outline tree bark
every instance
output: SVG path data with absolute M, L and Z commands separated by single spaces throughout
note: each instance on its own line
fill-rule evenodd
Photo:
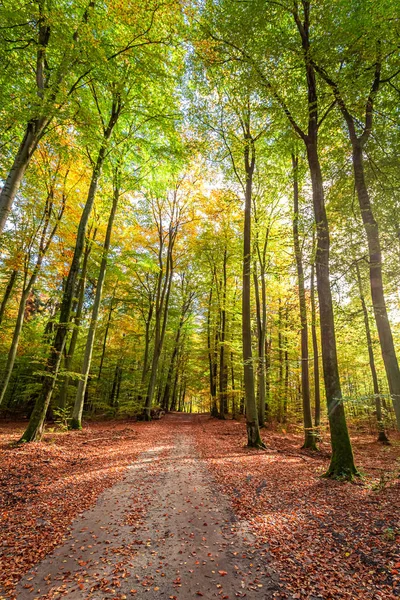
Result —
M 2 301 L 0 307 L 0 326 L 2 322 L 4 317 L 5 311 L 6 306 L 12 291 L 18 275 L 18 271 L 17 269 L 13 269 L 6 287 Z
M 120 193 L 120 189 L 118 181 L 119 176 L 117 172 L 114 187 L 112 206 L 108 221 L 102 256 L 93 307 L 86 344 L 80 380 L 79 381 L 70 425 L 71 429 L 82 429 L 81 423 L 84 403 L 85 393 L 89 376 L 99 312 L 103 288 L 107 267 L 108 257 L 111 240 L 112 231 Z
M 373 385 L 378 431 L 378 441 L 388 445 L 389 442 L 386 434 L 382 416 L 381 397 L 378 380 L 373 349 L 373 345 L 368 312 L 364 295 L 359 265 L 357 261 L 355 264 L 360 301 L 362 308 L 365 329 L 369 359 L 369 363 Z
M 312 420 L 310 393 L 309 368 L 308 331 L 307 309 L 306 302 L 304 278 L 304 273 L 301 248 L 299 236 L 299 195 L 298 172 L 298 157 L 292 154 L 293 179 L 293 229 L 294 249 L 296 262 L 298 282 L 300 325 L 301 327 L 301 390 L 303 414 L 304 432 L 304 441 L 303 448 L 308 448 L 316 450 L 316 443 Z
M 71 265 L 66 282 L 54 343 L 49 356 L 46 367 L 46 373 L 43 380 L 42 388 L 38 396 L 27 428 L 19 442 L 40 441 L 43 431 L 44 423 L 47 411 L 55 386 L 66 341 L 71 310 L 80 263 L 84 248 L 87 225 L 92 209 L 107 150 L 108 143 L 122 107 L 119 98 L 114 98 L 108 124 L 104 131 L 104 136 L 93 171 L 87 198 L 78 228 L 74 253 Z
M 313 261 L 311 267 L 310 299 L 311 303 L 311 331 L 313 351 L 314 396 L 315 410 L 314 419 L 315 427 L 317 431 L 317 438 L 318 436 L 318 431 L 320 426 L 321 414 L 320 382 L 319 365 L 319 353 L 316 320 L 315 284 L 315 262 L 313 256 Z
M 257 406 L 255 394 L 254 375 L 251 334 L 251 220 L 252 190 L 253 176 L 255 164 L 255 153 L 254 142 L 250 136 L 249 123 L 247 125 L 246 145 L 244 151 L 244 163 L 246 176 L 245 187 L 245 200 L 243 246 L 242 303 L 242 345 L 244 368 L 244 388 L 245 394 L 246 416 L 247 438 L 249 447 L 265 447 L 260 436 Z
M 322 357 L 325 387 L 331 436 L 332 455 L 331 460 L 326 476 L 350 479 L 357 474 L 349 435 L 346 420 L 339 375 L 332 296 L 330 282 L 330 269 L 329 262 L 330 242 L 328 218 L 326 213 L 322 174 L 318 151 L 318 98 L 315 71 L 311 58 L 310 37 L 310 0 L 302 0 L 304 21 L 298 13 L 296 3 L 292 13 L 301 39 L 308 95 L 308 129 L 306 134 L 301 130 L 290 115 L 289 119 L 296 132 L 305 143 L 312 185 L 312 195 L 317 234 L 316 267 L 318 296 L 320 313 Z
M 54 184 L 50 189 L 45 206 L 42 219 L 42 226 L 35 264 L 29 277 L 28 273 L 30 258 L 32 247 L 30 247 L 26 257 L 25 273 L 24 278 L 16 323 L 14 329 L 13 336 L 8 356 L 0 393 L 0 406 L 2 403 L 10 380 L 14 365 L 24 321 L 27 302 L 31 291 L 34 286 L 38 276 L 45 256 L 56 233 L 65 208 L 65 196 L 63 196 L 63 201 L 60 209 L 57 215 L 55 224 L 49 232 L 50 220 L 54 203 Z M 35 233 L 39 233 L 38 229 Z M 32 242 L 36 241 L 33 238 Z
M 73 319 L 74 323 L 71 338 L 65 358 L 65 369 L 67 372 L 65 376 L 61 387 L 59 399 L 59 405 L 61 409 L 65 409 L 67 402 L 70 379 L 69 372 L 71 368 L 76 346 L 78 340 L 83 307 L 86 283 L 86 278 L 88 262 L 91 249 L 91 245 L 88 239 L 85 248 L 79 282 L 77 291 L 78 295 L 75 312 Z M 92 240 L 94 240 L 96 232 L 95 232 Z
M 220 415 L 220 418 L 225 419 L 225 414 L 227 411 L 227 375 L 226 352 L 225 344 L 226 340 L 226 304 L 227 282 L 227 250 L 225 246 L 223 257 L 223 269 L 222 292 L 220 327 L 221 331 L 220 336 L 220 357 L 219 380 Z

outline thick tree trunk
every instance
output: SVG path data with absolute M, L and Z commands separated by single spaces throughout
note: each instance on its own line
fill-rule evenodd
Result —
M 363 222 L 368 242 L 370 282 L 371 295 L 382 355 L 398 428 L 400 430 L 400 371 L 395 349 L 391 327 L 388 316 L 384 292 L 382 273 L 382 258 L 378 225 L 374 216 L 365 179 L 362 150 L 362 144 L 357 140 L 353 140 L 353 166 L 356 188 Z
M 0 194 L 0 236 L 4 228 L 8 217 L 12 207 L 13 202 L 17 193 L 26 170 L 46 127 L 50 123 L 48 119 L 43 118 L 33 120 L 27 124 L 25 134 L 17 152 L 15 159 Z
M 308 333 L 307 311 L 304 280 L 304 274 L 298 224 L 299 222 L 299 197 L 298 174 L 298 157 L 292 154 L 293 178 L 293 199 L 294 203 L 293 226 L 294 249 L 297 269 L 299 297 L 299 308 L 301 332 L 301 389 L 304 429 L 304 441 L 303 448 L 309 448 L 315 450 L 316 446 L 315 434 L 313 428 L 310 395 L 309 368 Z
M 322 175 L 319 161 L 316 137 L 314 141 L 307 140 L 307 153 L 312 185 L 314 211 L 317 231 L 316 269 L 321 328 L 322 361 L 331 437 L 332 453 L 330 465 L 326 476 L 352 478 L 357 472 L 355 467 L 352 449 L 347 427 L 340 382 L 338 366 L 333 306 L 330 282 L 329 256 L 330 244 L 329 229 L 325 206 Z
M 29 424 L 20 441 L 25 442 L 37 441 L 41 439 L 46 414 L 55 386 L 65 345 L 70 319 L 70 315 L 80 263 L 84 248 L 87 225 L 92 209 L 106 154 L 107 145 L 121 110 L 119 100 L 113 102 L 110 119 L 104 134 L 104 138 L 93 171 L 87 198 L 78 228 L 74 253 L 70 269 L 67 278 L 61 306 L 59 322 L 57 326 L 55 339 L 47 363 L 41 391 L 38 395 L 30 420 Z
M 331 292 L 329 258 L 330 246 L 329 229 L 326 211 L 322 175 L 318 152 L 318 132 L 319 128 L 317 82 L 310 44 L 310 0 L 303 0 L 301 4 L 302 15 L 298 14 L 300 4 L 294 3 L 292 13 L 301 41 L 307 87 L 308 119 L 307 133 L 303 132 L 287 109 L 285 111 L 294 129 L 306 146 L 308 162 L 311 177 L 314 214 L 317 232 L 316 269 L 321 328 L 322 361 L 331 437 L 332 457 L 326 476 L 350 479 L 357 474 L 350 439 L 348 432 L 341 390 L 337 358 L 337 354 L 332 296 Z
M 12 291 L 18 275 L 18 271 L 17 269 L 13 269 L 6 287 L 2 301 L 0 307 L 0 326 L 2 322 L 4 317 L 5 311 L 6 306 Z
M 356 261 L 356 271 L 358 287 L 362 309 L 365 329 L 369 359 L 369 363 L 373 384 L 378 430 L 378 441 L 388 445 L 389 442 L 386 434 L 382 416 L 381 399 L 373 349 L 373 345 L 368 312 L 364 295 L 360 271 L 358 263 Z
M 96 291 L 86 344 L 80 380 L 79 381 L 70 425 L 71 429 L 81 429 L 81 423 L 84 403 L 85 393 L 89 376 L 99 312 L 103 288 L 107 267 L 108 256 L 111 240 L 112 231 L 120 193 L 119 185 L 116 183 L 114 189 L 112 205 L 107 227 L 99 273 L 97 283 Z

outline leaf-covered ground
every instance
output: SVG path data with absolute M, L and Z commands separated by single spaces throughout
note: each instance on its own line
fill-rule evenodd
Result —
M 264 429 L 263 438 L 269 448 L 265 452 L 245 449 L 246 438 L 244 425 L 230 421 L 207 420 L 195 430 L 198 448 L 220 484 L 231 499 L 235 512 L 248 523 L 261 544 L 266 542 L 274 559 L 272 564 L 280 573 L 282 590 L 276 597 L 333 600 L 341 599 L 390 600 L 400 597 L 400 444 L 398 436 L 391 447 L 382 447 L 370 437 L 353 438 L 357 466 L 365 475 L 359 484 L 343 483 L 319 478 L 329 464 L 327 443 L 323 444 L 320 456 L 300 449 L 301 437 L 291 434 L 278 434 Z
M 251 527 L 263 553 L 266 543 L 272 558 L 272 567 L 279 572 L 281 591 L 274 594 L 280 598 L 393 600 L 400 595 L 400 485 L 399 474 L 400 441 L 398 436 L 391 447 L 382 447 L 368 436 L 353 438 L 357 465 L 366 474 L 359 484 L 341 483 L 320 478 L 329 461 L 327 440 L 322 446 L 322 452 L 318 455 L 298 449 L 301 441 L 299 436 L 264 430 L 263 437 L 268 447 L 265 452 L 245 449 L 245 425 L 232 421 L 221 422 L 204 417 L 195 419 L 185 430 L 185 434 L 192 436 L 215 478 L 227 494 L 237 515 Z M 63 541 L 74 518 L 94 503 L 101 492 L 117 482 L 138 456 L 176 435 L 176 431 L 166 420 L 152 423 L 104 423 L 91 425 L 81 432 L 47 433 L 43 442 L 12 448 L 10 442 L 19 438 L 23 426 L 3 425 L 0 440 L 0 587 L 4 586 L 7 599 L 14 597 L 15 583 L 32 567 Z
M 0 444 L 0 584 L 9 598 L 13 597 L 15 586 L 24 573 L 46 556 L 52 549 L 61 543 L 73 519 L 94 503 L 101 492 L 114 484 L 122 477 L 126 467 L 134 462 L 138 455 L 152 447 L 164 437 L 169 435 L 168 427 L 161 422 L 145 423 L 121 423 L 93 423 L 80 432 L 58 433 L 47 433 L 42 442 L 10 448 L 10 443 L 18 439 L 23 431 L 23 427 L 3 423 L 1 427 Z

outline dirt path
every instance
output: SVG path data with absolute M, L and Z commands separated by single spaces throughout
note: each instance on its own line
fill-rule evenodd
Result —
M 266 556 L 259 560 L 260 553 L 252 550 L 252 540 L 243 523 L 237 522 L 225 498 L 218 490 L 204 462 L 197 456 L 191 431 L 196 418 L 189 415 L 169 415 L 171 430 L 171 441 L 169 445 L 160 445 L 143 454 L 128 468 L 125 478 L 100 496 L 95 506 L 73 523 L 68 539 L 21 580 L 17 589 L 17 598 L 21 600 L 68 597 L 72 600 L 92 599 L 96 600 L 133 598 L 187 600 L 200 597 L 231 599 L 244 597 L 248 600 L 272 598 L 277 588 L 276 577 L 266 564 Z

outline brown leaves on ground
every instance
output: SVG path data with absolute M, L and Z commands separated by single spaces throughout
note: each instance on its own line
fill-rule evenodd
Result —
M 309 599 L 388 600 L 398 598 L 400 593 L 400 493 L 399 470 L 400 446 L 398 436 L 391 447 L 381 446 L 369 436 L 353 438 L 356 462 L 365 475 L 359 484 L 343 483 L 318 477 L 327 469 L 329 445 L 323 443 L 321 455 L 301 450 L 301 437 L 291 434 L 280 435 L 268 430 L 263 430 L 263 439 L 267 446 L 267 451 L 247 450 L 245 426 L 236 422 L 208 420 L 203 422 L 203 427 L 196 430 L 198 449 L 205 458 L 218 482 L 229 495 L 236 514 L 250 526 L 260 547 L 267 543 L 272 559 L 272 565 L 281 573 L 281 590 L 276 597 Z
M 0 585 L 11 598 L 15 585 L 24 573 L 41 560 L 56 546 L 61 543 L 73 519 L 95 502 L 100 493 L 121 478 L 127 466 L 133 462 L 139 454 L 155 445 L 163 426 L 156 423 L 95 423 L 79 432 L 56 432 L 46 434 L 42 442 L 11 447 L 10 443 L 18 439 L 25 428 L 3 423 L 0 438 Z

